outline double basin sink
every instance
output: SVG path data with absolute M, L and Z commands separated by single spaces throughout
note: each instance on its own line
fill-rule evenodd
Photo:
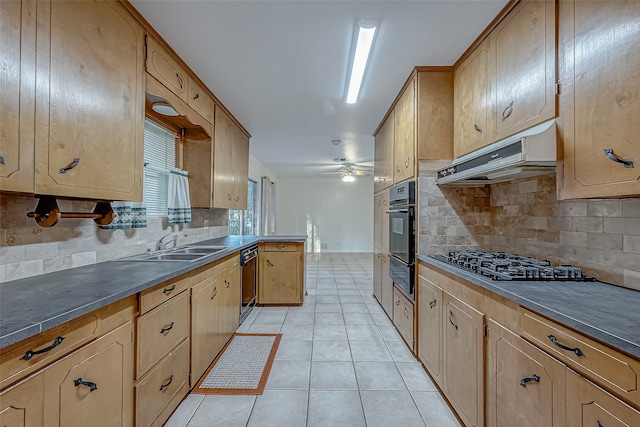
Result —
M 202 246 L 193 245 L 166 251 L 149 254 L 143 254 L 117 259 L 120 261 L 182 261 L 193 262 L 212 255 L 223 250 L 227 249 L 227 246 Z

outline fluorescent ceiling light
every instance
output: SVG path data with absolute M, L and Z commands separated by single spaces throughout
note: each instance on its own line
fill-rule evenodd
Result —
M 358 32 L 356 46 L 350 76 L 349 84 L 347 94 L 346 103 L 353 104 L 357 101 L 367 63 L 369 57 L 377 26 L 374 21 L 364 21 L 362 20 L 358 22 Z
M 353 182 L 355 181 L 355 177 L 352 175 L 346 175 L 342 177 L 342 181 L 345 182 L 350 183 L 348 182 Z

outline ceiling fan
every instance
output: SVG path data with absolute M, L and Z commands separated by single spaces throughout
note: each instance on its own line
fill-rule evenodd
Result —
M 340 175 L 345 182 L 353 182 L 356 176 L 368 176 L 372 174 L 373 168 L 365 163 L 366 164 L 360 164 L 351 162 L 347 162 L 345 159 L 339 158 L 333 161 L 341 164 L 336 170 L 329 172 L 324 172 L 327 174 Z

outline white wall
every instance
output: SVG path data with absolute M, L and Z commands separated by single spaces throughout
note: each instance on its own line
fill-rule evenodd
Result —
M 358 177 L 354 183 L 344 183 L 337 177 L 320 179 L 280 178 L 277 183 L 277 234 L 308 234 L 307 251 L 312 252 L 373 252 L 373 177 Z M 327 245 L 325 250 L 323 244 Z

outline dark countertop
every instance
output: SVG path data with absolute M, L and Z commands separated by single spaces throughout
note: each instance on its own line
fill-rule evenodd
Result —
M 0 349 L 122 299 L 197 268 L 239 251 L 257 242 L 302 242 L 307 240 L 307 235 L 284 235 L 282 236 L 231 236 L 198 242 L 217 246 L 227 246 L 226 249 L 194 262 L 181 261 L 159 262 L 111 261 L 50 273 L 4 283 L 0 283 Z
M 625 288 L 600 282 L 532 281 L 495 281 L 424 255 L 418 255 L 419 260 L 437 268 L 456 275 L 465 280 L 511 300 L 524 307 L 567 326 L 640 359 L 640 291 Z

